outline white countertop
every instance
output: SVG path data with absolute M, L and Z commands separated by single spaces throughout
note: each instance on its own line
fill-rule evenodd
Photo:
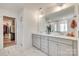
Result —
M 71 37 L 63 35 L 55 34 L 56 33 L 51 34 L 39 33 L 32 33 L 34 34 L 46 36 L 56 37 L 61 38 L 73 40 L 77 40 L 76 37 Z

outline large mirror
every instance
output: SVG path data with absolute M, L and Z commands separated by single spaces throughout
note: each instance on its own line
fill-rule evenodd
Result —
M 41 29 L 40 27 L 41 32 L 48 33 L 49 35 L 49 31 L 51 33 L 55 33 L 55 32 L 60 34 L 61 32 L 62 36 L 64 34 L 65 35 L 69 32 L 74 31 L 70 28 L 70 24 L 73 19 L 75 15 L 74 14 L 74 6 L 71 6 L 67 8 L 57 12 L 51 13 L 42 17 L 40 23 L 40 25 Z M 49 30 L 48 31 L 48 29 L 49 29 Z

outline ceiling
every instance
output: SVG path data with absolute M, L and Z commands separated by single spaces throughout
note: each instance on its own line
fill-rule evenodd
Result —
M 57 4 L 47 3 L 0 3 L 0 7 L 5 7 L 10 8 L 14 8 L 18 7 L 16 8 L 28 7 L 32 7 L 37 8 L 44 7 L 55 6 Z
M 24 8 L 24 7 L 31 10 L 34 10 L 36 11 L 36 10 L 38 11 L 41 10 L 42 13 L 44 12 L 44 13 L 47 13 L 48 12 L 48 13 L 54 10 L 54 9 L 59 6 L 61 7 L 63 4 L 62 3 L 0 3 L 0 8 L 6 8 L 6 9 L 10 9 L 10 10 L 17 10 L 18 11 L 18 10 L 21 10 L 22 8 Z M 65 4 L 65 3 L 64 4 Z
M 34 9 L 38 9 L 41 8 L 45 10 L 48 9 L 55 8 L 57 6 L 62 6 L 64 4 L 62 3 L 0 3 L 0 8 L 8 8 L 15 9 L 19 9 L 25 7 Z
M 53 8 L 58 4 L 55 3 L 0 3 L 0 8 L 5 8 L 3 9 L 7 8 L 5 9 L 15 10 L 19 10 L 25 7 L 26 8 L 31 10 L 35 10 L 35 11 L 40 9 L 41 7 L 41 10 L 45 11 L 46 10 Z

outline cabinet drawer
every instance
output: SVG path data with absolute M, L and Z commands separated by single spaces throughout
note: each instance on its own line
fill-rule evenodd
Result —
M 49 41 L 47 40 L 43 40 L 41 39 L 42 44 L 43 43 L 47 43 Z
M 40 39 L 33 39 L 33 42 L 40 42 Z
M 55 37 L 49 37 L 49 40 L 52 41 L 56 41 L 57 43 L 58 39 Z
M 36 34 L 32 34 L 32 37 L 36 36 L 34 35 Z
M 49 37 L 38 35 L 32 35 L 34 36 L 33 39 L 37 39 L 46 40 L 50 39 L 49 40 L 57 41 L 58 42 L 67 44 L 72 45 L 72 40 L 61 38 L 53 37 Z
M 53 37 L 49 37 L 49 41 L 50 40 L 58 42 L 65 44 L 72 45 L 72 40 L 61 38 Z
M 67 44 L 72 46 L 72 42 L 73 44 L 72 40 L 60 38 L 57 38 L 59 43 Z
M 40 38 L 40 35 L 36 35 L 34 34 L 33 33 L 32 38 Z
M 40 46 L 40 42 L 33 42 L 33 44 L 39 44 Z

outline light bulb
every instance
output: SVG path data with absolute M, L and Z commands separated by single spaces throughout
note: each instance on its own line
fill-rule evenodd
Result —
M 43 15 L 39 15 L 40 19 Z

